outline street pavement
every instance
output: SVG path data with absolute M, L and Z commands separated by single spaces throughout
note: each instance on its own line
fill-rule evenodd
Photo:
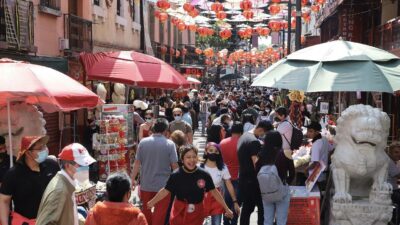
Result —
M 202 137 L 201 134 L 202 133 L 198 130 L 196 131 L 195 131 L 193 139 L 193 145 L 197 147 L 199 151 L 199 156 L 201 157 L 204 153 L 205 148 L 206 144 L 206 137 Z M 256 209 L 254 213 L 251 215 L 250 224 L 251 225 L 257 225 L 257 218 Z M 205 224 L 207 224 L 206 222 Z
M 194 134 L 193 141 L 193 145 L 197 147 L 199 151 L 199 156 L 201 157 L 203 156 L 206 144 L 206 137 L 202 137 L 200 131 L 196 131 Z M 135 190 L 133 192 L 131 202 L 140 207 L 141 204 L 138 195 L 138 190 L 136 187 Z M 256 211 L 251 215 L 250 224 L 251 225 L 257 225 L 257 216 Z M 206 225 L 210 224 L 208 219 L 205 223 L 205 225 Z

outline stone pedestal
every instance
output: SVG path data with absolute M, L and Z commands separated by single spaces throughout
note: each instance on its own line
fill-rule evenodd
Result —
M 332 213 L 331 218 L 330 225 L 387 225 L 390 220 L 391 220 L 392 216 L 393 207 L 390 205 L 384 205 L 372 204 L 367 200 L 362 200 L 351 203 L 332 203 L 332 207 L 331 212 Z

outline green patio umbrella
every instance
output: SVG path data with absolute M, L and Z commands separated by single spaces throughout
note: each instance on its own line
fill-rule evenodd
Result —
M 309 47 L 295 52 L 271 66 L 258 76 L 254 81 L 252 86 L 259 86 L 279 88 L 294 90 L 302 90 L 306 92 L 337 92 L 358 91 L 387 92 L 392 93 L 400 89 L 400 59 L 396 56 L 386 51 L 366 45 L 340 40 L 338 40 Z

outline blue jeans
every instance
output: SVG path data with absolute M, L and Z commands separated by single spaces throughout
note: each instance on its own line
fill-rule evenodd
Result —
M 272 203 L 263 201 L 264 213 L 264 225 L 273 225 L 274 223 L 274 218 L 276 218 L 276 225 L 286 225 L 288 213 L 288 211 L 290 204 L 290 192 L 288 192 L 288 193 L 281 201 Z
M 222 219 L 222 214 L 220 215 L 215 215 L 211 216 L 211 225 L 221 225 Z
M 203 136 L 206 132 L 207 120 L 207 113 L 204 113 L 200 112 L 199 115 L 199 120 L 201 121 L 202 125 L 201 129 L 201 133 Z
M 225 185 L 224 186 L 224 198 L 227 205 L 234 213 L 234 217 L 231 219 L 228 218 L 224 216 L 223 218 L 224 223 L 222 224 L 227 225 L 237 225 L 238 220 L 238 216 L 235 211 L 233 202 L 229 192 L 228 191 Z M 235 180 L 231 180 L 231 182 L 235 191 L 236 197 L 239 195 L 239 179 Z

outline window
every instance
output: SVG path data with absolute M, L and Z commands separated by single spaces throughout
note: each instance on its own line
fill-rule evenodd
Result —
M 94 5 L 100 6 L 100 0 L 94 0 Z
M 122 7 L 121 0 L 117 0 L 117 15 L 119 16 L 123 16 L 121 15 L 122 13 L 122 9 L 123 11 Z

